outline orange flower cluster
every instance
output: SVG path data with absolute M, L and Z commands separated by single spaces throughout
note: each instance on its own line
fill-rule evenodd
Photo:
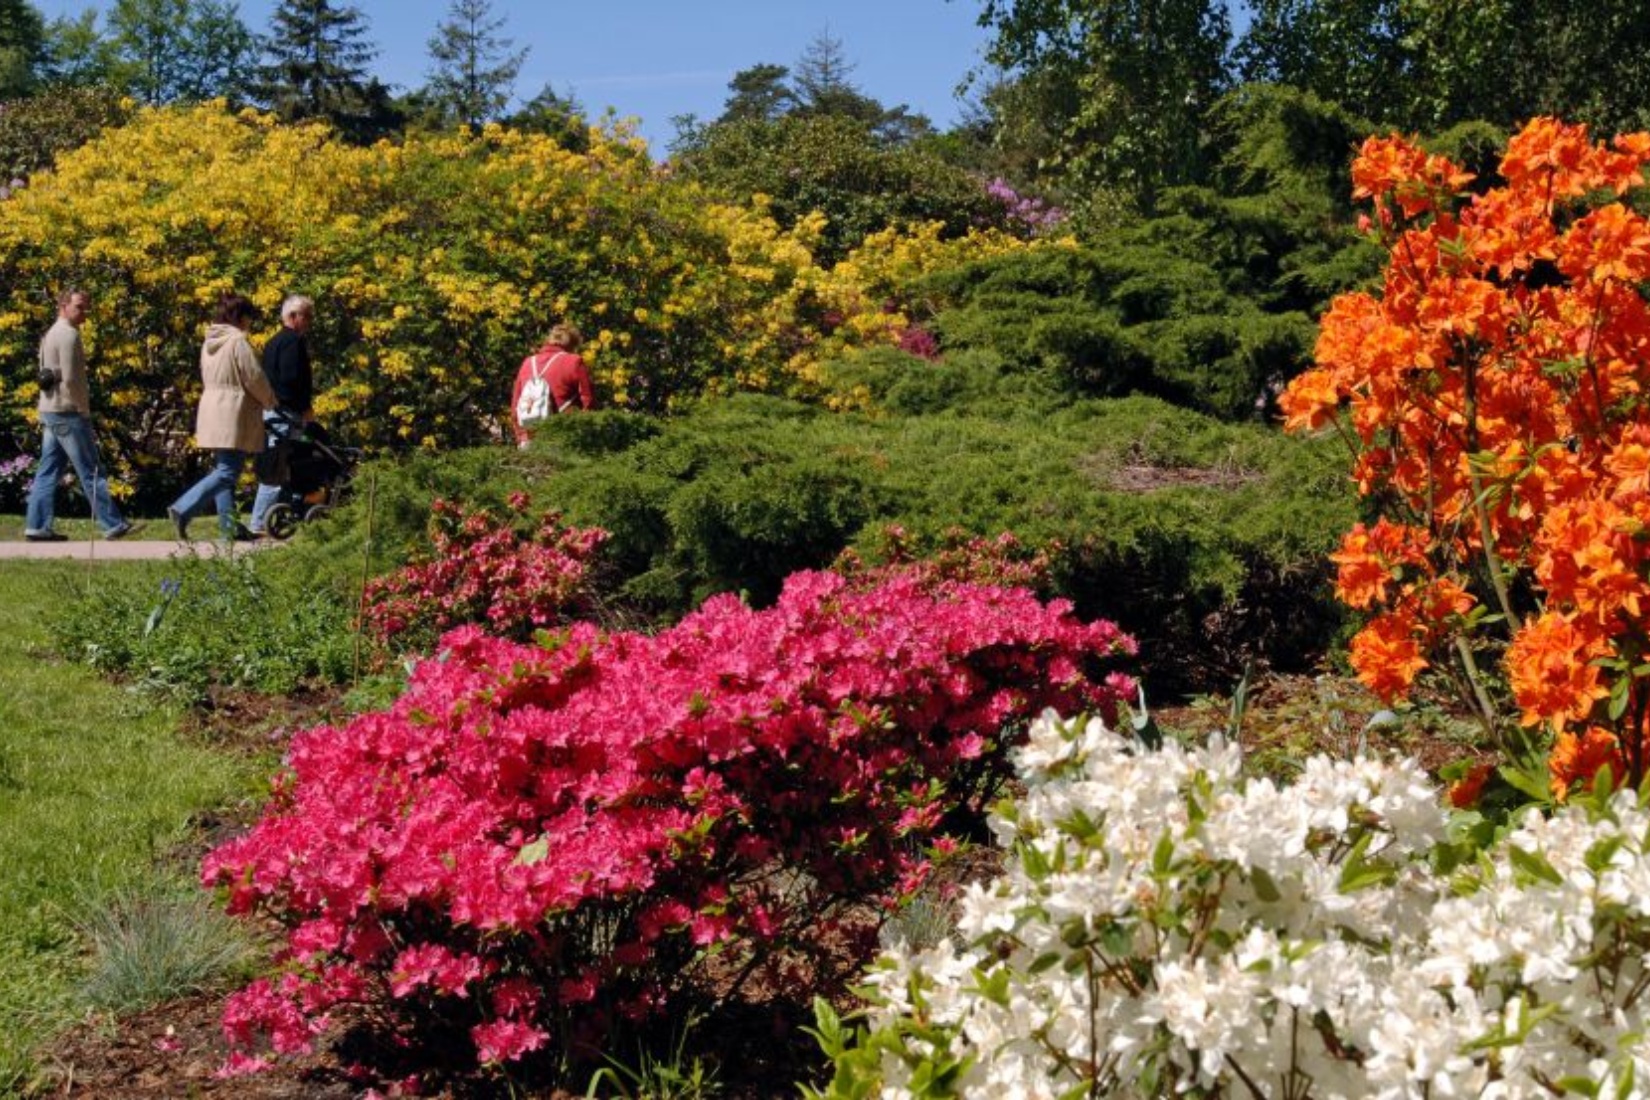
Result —
M 1618 778 L 1643 778 L 1650 711 L 1650 311 L 1650 222 L 1621 199 L 1644 186 L 1650 134 L 1636 133 L 1597 143 L 1583 127 L 1541 117 L 1511 139 L 1498 169 L 1502 185 L 1470 193 L 1471 174 L 1399 137 L 1371 138 L 1352 168 L 1356 197 L 1371 199 L 1390 258 L 1380 291 L 1337 298 L 1323 319 L 1313 367 L 1290 385 L 1281 402 L 1288 430 L 1340 429 L 1354 450 L 1357 487 L 1392 518 L 1351 530 L 1336 555 L 1342 601 L 1374 614 L 1350 648 L 1359 678 L 1389 700 L 1402 696 L 1449 645 L 1499 621 L 1506 629 L 1505 672 L 1525 725 L 1551 731 L 1553 787 L 1560 795 L 1607 763 Z

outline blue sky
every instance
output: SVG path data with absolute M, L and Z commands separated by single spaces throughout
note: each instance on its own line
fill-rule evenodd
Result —
M 492 12 L 506 21 L 499 34 L 531 48 L 515 90 L 527 99 L 548 83 L 564 94 L 571 91 L 594 116 L 609 106 L 642 119 L 642 131 L 660 156 L 674 131 L 669 118 L 690 112 L 706 119 L 719 115 L 731 76 L 762 61 L 791 66 L 817 35 L 828 30 L 856 66 L 851 77 L 861 90 L 888 105 L 907 104 L 944 128 L 960 117 L 955 87 L 978 62 L 988 36 L 974 24 L 981 5 L 977 0 L 586 0 L 556 4 L 546 0 L 493 0 Z M 380 53 L 373 70 L 378 77 L 405 90 L 422 84 L 429 67 L 426 43 L 448 12 L 449 0 L 356 0 Z M 32 0 L 47 19 L 113 7 L 113 0 Z M 255 31 L 265 31 L 276 0 L 240 0 L 241 17 Z

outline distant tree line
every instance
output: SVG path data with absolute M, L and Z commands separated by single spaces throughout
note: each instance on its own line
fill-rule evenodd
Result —
M 367 142 L 413 126 L 469 125 L 498 121 L 554 132 L 581 111 L 572 97 L 547 86 L 513 115 L 506 114 L 527 52 L 501 33 L 506 20 L 493 14 L 490 0 L 454 0 L 428 42 L 429 67 L 424 85 L 398 94 L 370 72 L 378 53 L 361 9 L 329 0 L 281 0 L 261 33 L 246 25 L 234 0 L 117 0 L 99 24 L 96 10 L 46 21 L 28 0 L 0 0 L 0 100 L 21 100 L 48 91 L 97 88 L 150 105 L 186 103 L 221 97 L 236 105 L 260 106 L 289 121 L 324 120 L 346 135 Z

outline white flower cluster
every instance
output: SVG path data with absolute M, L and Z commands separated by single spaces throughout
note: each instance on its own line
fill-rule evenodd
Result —
M 1291 1098 L 1636 1096 L 1650 1094 L 1650 1041 L 1646 1040 L 1644 948 L 1650 944 L 1650 816 L 1630 793 L 1590 810 L 1570 806 L 1547 818 L 1533 811 L 1482 851 L 1453 836 L 1438 793 L 1414 764 L 1313 759 L 1292 786 L 1244 778 L 1232 747 L 1146 749 L 1097 723 L 1043 716 L 1019 758 L 1029 794 L 992 821 L 1011 854 L 1005 875 L 962 898 L 959 934 L 969 946 L 890 950 L 870 978 L 876 999 L 854 1072 L 839 1054 L 838 1084 L 857 1095 L 1015 1097 L 1221 1095 Z

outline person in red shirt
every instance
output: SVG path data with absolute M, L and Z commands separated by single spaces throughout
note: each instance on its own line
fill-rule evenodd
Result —
M 577 328 L 570 323 L 560 323 L 552 327 L 542 346 L 522 362 L 514 381 L 511 404 L 517 446 L 527 447 L 530 430 L 536 420 L 523 404 L 523 395 L 532 380 L 541 379 L 549 386 L 548 406 L 538 411 L 545 415 L 596 407 L 589 369 L 577 353 L 583 339 Z

